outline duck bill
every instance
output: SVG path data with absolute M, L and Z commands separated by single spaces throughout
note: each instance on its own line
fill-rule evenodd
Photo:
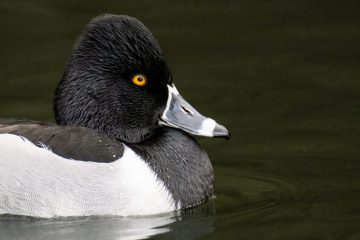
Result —
M 176 128 L 181 129 L 189 133 L 196 135 L 210 137 L 223 137 L 229 139 L 230 135 L 228 130 L 223 126 L 215 122 L 213 119 L 205 117 L 202 115 L 185 100 L 179 93 L 174 85 L 170 86 L 168 85 L 168 98 L 166 107 L 159 120 L 159 124 L 162 125 Z

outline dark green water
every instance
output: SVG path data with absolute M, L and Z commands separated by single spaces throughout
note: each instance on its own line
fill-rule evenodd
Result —
M 13 117 L 52 121 L 52 94 L 68 60 L 73 42 L 83 27 L 93 17 L 104 12 L 133 15 L 143 21 L 155 34 L 166 54 L 174 72 L 176 85 L 184 97 L 203 113 L 218 120 L 231 130 L 232 137 L 230 141 L 200 138 L 212 160 L 216 174 L 216 199 L 203 206 L 186 213 L 135 219 L 101 217 L 48 220 L 7 217 L 0 217 L 0 239 L 134 239 L 148 237 L 163 239 L 360 239 L 360 35 L 360 1 L 258 1 L 254 0 L 232 1 L 198 1 L 191 3 L 160 0 L 156 1 L 48 1 L 0 0 L 0 117 Z

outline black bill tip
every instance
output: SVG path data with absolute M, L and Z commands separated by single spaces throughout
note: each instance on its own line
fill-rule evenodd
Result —
M 231 136 L 229 131 L 223 126 L 219 124 L 216 124 L 214 129 L 213 132 L 213 136 L 219 138 L 225 138 L 226 140 L 230 140 L 230 136 Z

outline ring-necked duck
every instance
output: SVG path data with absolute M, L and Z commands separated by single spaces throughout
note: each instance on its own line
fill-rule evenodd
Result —
M 149 30 L 138 20 L 129 16 L 103 15 L 91 20 L 76 42 L 73 53 L 55 93 L 54 108 L 56 124 L 14 120 L 0 120 L 0 214 L 10 214 L 43 217 L 95 215 L 119 215 L 123 216 L 157 214 L 192 207 L 204 202 L 213 196 L 214 190 L 213 168 L 206 153 L 188 133 L 204 136 L 229 137 L 227 129 L 209 118 L 203 116 L 181 97 L 174 84 L 169 67 L 157 42 Z

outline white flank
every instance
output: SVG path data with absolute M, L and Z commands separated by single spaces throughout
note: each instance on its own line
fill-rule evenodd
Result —
M 147 164 L 128 147 L 124 145 L 125 150 L 122 158 L 110 163 L 101 163 L 78 161 L 65 159 L 44 148 L 38 147 L 24 138 L 10 134 L 0 134 L 0 214 L 10 214 L 40 217 L 71 216 L 108 215 L 130 216 L 135 215 L 148 215 L 169 212 L 176 210 L 178 206 L 165 186 Z

